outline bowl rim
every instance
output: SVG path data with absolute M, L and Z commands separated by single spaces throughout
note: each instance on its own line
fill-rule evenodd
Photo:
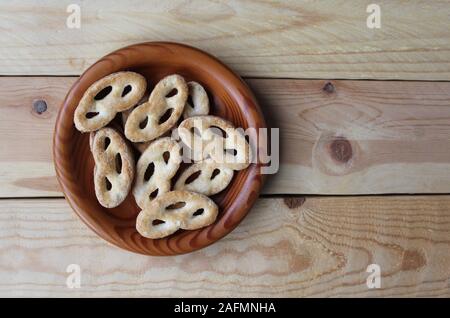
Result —
M 261 172 L 261 164 L 258 159 L 257 163 L 253 163 L 245 170 L 249 170 L 253 165 L 256 170 L 256 175 L 259 176 L 260 182 L 255 182 L 256 195 L 248 195 L 246 202 L 248 206 L 237 218 L 233 218 L 233 222 L 226 227 L 222 227 L 221 233 L 211 241 L 207 241 L 195 247 L 190 246 L 186 250 L 160 254 L 151 253 L 147 250 L 145 251 L 133 249 L 126 245 L 122 245 L 110 235 L 105 235 L 85 217 L 85 214 L 90 214 L 80 207 L 76 206 L 73 196 L 74 196 L 63 181 L 62 175 L 66 169 L 62 165 L 62 164 L 57 158 L 57 144 L 61 142 L 58 135 L 59 124 L 71 93 L 78 84 L 83 78 L 87 74 L 100 62 L 123 51 L 146 46 L 162 46 L 177 47 L 186 50 L 196 51 L 199 54 L 204 56 L 212 62 L 227 72 L 233 77 L 238 80 L 245 89 L 250 99 L 247 103 L 251 103 L 255 109 L 258 116 L 257 120 L 261 123 L 261 127 L 267 127 L 266 121 L 259 105 L 252 91 L 241 77 L 224 63 L 214 56 L 198 48 L 182 43 L 166 41 L 150 41 L 132 44 L 115 50 L 103 56 L 97 60 L 85 70 L 71 86 L 64 98 L 58 110 L 53 131 L 52 146 L 52 157 L 58 182 L 65 199 L 69 204 L 71 208 L 84 224 L 98 236 L 117 247 L 121 249 L 140 254 L 151 256 L 162 256 L 179 255 L 188 253 L 202 249 L 216 242 L 224 237 L 234 230 L 242 221 L 247 215 L 258 198 L 266 178 Z M 206 229 L 216 224 L 219 219 L 219 217 L 212 225 L 187 232 L 198 232 Z M 172 236 L 167 236 L 164 240 Z M 248 179 L 249 175 L 244 178 Z

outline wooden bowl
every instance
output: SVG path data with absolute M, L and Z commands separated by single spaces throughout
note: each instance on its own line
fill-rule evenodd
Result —
M 187 81 L 195 80 L 204 86 L 210 97 L 213 114 L 229 120 L 237 127 L 246 128 L 250 127 L 259 128 L 266 127 L 264 119 L 254 96 L 242 79 L 214 57 L 195 48 L 180 44 L 161 42 L 150 42 L 124 47 L 102 58 L 85 71 L 70 89 L 57 116 L 53 144 L 53 153 L 57 177 L 67 200 L 80 218 L 97 234 L 112 244 L 133 252 L 151 255 L 172 255 L 190 252 L 209 245 L 223 237 L 235 228 L 246 215 L 258 196 L 264 180 L 260 171 L 261 165 L 259 161 L 244 170 L 236 172 L 231 184 L 221 193 L 212 198 L 218 204 L 220 212 L 218 218 L 212 225 L 198 230 L 186 231 L 181 230 L 166 238 L 154 240 L 142 237 L 135 229 L 135 219 L 140 210 L 137 206 L 131 193 L 119 207 L 111 209 L 104 208 L 97 201 L 94 190 L 93 177 L 94 162 L 89 147 L 89 134 L 83 134 L 76 130 L 73 119 L 75 109 L 85 91 L 92 83 L 109 74 L 120 71 L 128 70 L 137 72 L 145 76 L 150 88 L 166 75 L 176 73 L 184 76 Z

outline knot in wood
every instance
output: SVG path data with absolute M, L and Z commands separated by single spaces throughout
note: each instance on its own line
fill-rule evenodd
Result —
M 33 102 L 33 108 L 36 113 L 40 114 L 44 113 L 47 109 L 47 102 L 41 99 Z
M 323 88 L 323 92 L 324 90 L 325 92 L 330 94 L 335 92 L 335 87 L 331 82 L 327 82 L 324 86 Z
M 352 157 L 353 153 L 351 143 L 346 139 L 342 137 L 339 137 L 331 142 L 330 147 L 330 153 L 332 158 L 338 162 L 343 163 L 347 163 Z

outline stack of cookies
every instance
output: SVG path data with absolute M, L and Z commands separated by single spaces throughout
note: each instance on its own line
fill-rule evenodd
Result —
M 121 204 L 131 190 L 138 206 L 142 209 L 136 220 L 136 228 L 142 236 L 153 239 L 161 238 L 172 234 L 179 229 L 192 230 L 213 224 L 218 214 L 218 206 L 208 197 L 223 191 L 233 179 L 234 171 L 247 168 L 251 160 L 251 149 L 242 131 L 235 129 L 231 123 L 219 117 L 209 115 L 210 108 L 207 92 L 198 82 L 185 82 L 183 77 L 176 74 L 167 76 L 159 81 L 151 92 L 147 94 L 147 82 L 142 75 L 132 72 L 118 72 L 100 79 L 88 88 L 81 99 L 75 111 L 74 122 L 77 129 L 82 132 L 90 132 L 90 148 L 95 161 L 94 172 L 95 193 L 99 203 L 106 208 L 114 208 Z M 118 126 L 110 124 L 119 112 L 123 125 Z M 178 171 L 183 161 L 191 164 L 186 169 Z M 137 164 L 132 146 L 139 154 Z

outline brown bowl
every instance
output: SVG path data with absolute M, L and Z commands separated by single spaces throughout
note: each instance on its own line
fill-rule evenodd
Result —
M 194 80 L 202 84 L 210 96 L 212 109 L 210 113 L 229 120 L 237 127 L 246 128 L 250 127 L 259 128 L 266 127 L 264 119 L 254 96 L 242 79 L 214 57 L 195 48 L 180 44 L 161 42 L 148 42 L 120 49 L 102 58 L 85 71 L 70 89 L 57 116 L 54 134 L 53 153 L 57 177 L 67 200 L 80 218 L 95 232 L 107 241 L 124 249 L 138 253 L 152 255 L 172 255 L 190 252 L 209 245 L 226 235 L 236 227 L 246 215 L 258 196 L 264 180 L 261 174 L 259 162 L 242 171 L 236 172 L 231 184 L 221 193 L 212 198 L 219 206 L 220 213 L 215 223 L 202 229 L 190 231 L 179 231 L 166 238 L 155 240 L 144 238 L 135 230 L 135 219 L 139 210 L 131 193 L 120 206 L 110 209 L 102 207 L 96 199 L 93 182 L 93 172 L 94 162 L 89 149 L 89 134 L 83 134 L 75 129 L 73 118 L 75 109 L 86 89 L 97 80 L 114 72 L 128 70 L 137 72 L 145 76 L 151 89 L 164 76 L 175 73 L 182 75 L 187 81 Z

